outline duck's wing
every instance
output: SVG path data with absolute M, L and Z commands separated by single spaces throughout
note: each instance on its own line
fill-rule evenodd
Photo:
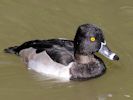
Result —
M 73 41 L 69 40 L 59 39 L 49 39 L 51 40 L 46 40 L 51 44 L 53 44 L 52 48 L 46 49 L 47 54 L 55 61 L 64 65 L 68 65 L 70 62 L 74 61 L 74 50 Z
M 63 40 L 59 39 L 50 39 L 48 40 L 36 40 L 28 41 L 19 46 L 15 46 L 4 49 L 4 50 L 6 53 L 17 54 L 18 55 L 21 50 L 26 49 L 31 47 L 37 49 L 37 53 L 38 53 L 47 49 L 51 48 L 55 46 L 63 47 L 67 49 L 69 51 L 73 51 L 73 41 L 69 40 L 65 40 L 61 39 Z
M 73 53 L 74 52 L 73 41 L 69 40 L 57 39 L 52 39 L 48 40 L 34 40 L 26 42 L 19 46 L 10 47 L 4 50 L 6 51 L 4 52 L 16 54 L 19 55 L 19 53 L 23 50 L 24 52 L 24 50 L 32 47 L 33 48 L 36 50 L 36 54 L 39 53 L 44 52 L 42 51 L 46 51 L 47 53 L 50 57 L 51 58 L 55 61 L 62 64 L 67 65 L 74 60 Z
M 54 45 L 58 45 L 58 46 L 66 48 L 68 51 L 74 51 L 74 45 L 72 40 L 58 39 L 51 39 L 46 41 L 49 41 L 47 42 L 54 44 Z

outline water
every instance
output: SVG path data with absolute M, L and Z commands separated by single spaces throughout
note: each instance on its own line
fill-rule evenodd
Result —
M 63 100 L 133 100 L 133 66 L 133 39 L 132 41 L 133 35 L 133 1 L 131 0 L 69 0 L 71 1 L 65 0 L 17 0 L 0 0 L 0 63 L 0 100 Z M 81 82 L 68 82 L 64 83 L 47 77 L 28 70 L 27 69 L 22 62 L 21 59 L 16 56 L 11 55 L 3 53 L 3 49 L 9 46 L 16 45 L 28 40 L 35 39 L 43 39 L 64 37 L 65 38 L 73 39 L 76 28 L 81 24 L 90 22 L 99 26 L 103 29 L 108 44 L 110 48 L 118 54 L 120 58 L 119 62 L 110 61 L 100 55 L 100 56 L 104 61 L 107 67 L 107 73 L 102 76 L 102 77 L 87 81 Z

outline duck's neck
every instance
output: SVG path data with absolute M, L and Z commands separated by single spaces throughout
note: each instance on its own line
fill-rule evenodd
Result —
M 78 63 L 82 64 L 86 64 L 90 62 L 93 62 L 94 60 L 94 55 L 92 54 L 87 55 L 79 54 L 75 54 L 75 61 Z

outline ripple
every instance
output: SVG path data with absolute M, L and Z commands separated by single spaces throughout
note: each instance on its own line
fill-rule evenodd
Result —
M 132 97 L 128 94 L 123 95 L 127 98 L 128 98 Z
M 110 93 L 107 93 L 109 94 L 99 96 L 98 99 L 99 100 L 107 100 L 107 98 L 112 98 L 114 96 Z
M 120 10 L 125 14 L 132 15 L 133 17 L 133 6 L 123 6 L 119 8 L 121 9 Z

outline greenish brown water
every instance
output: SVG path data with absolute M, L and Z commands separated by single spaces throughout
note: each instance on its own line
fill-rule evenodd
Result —
M 133 27 L 133 0 L 0 0 L 0 100 L 133 100 Z M 19 58 L 15 56 L 3 53 L 3 49 L 9 46 L 16 45 L 28 40 L 35 39 L 43 39 L 64 37 L 65 38 L 73 39 L 76 29 L 79 25 L 85 23 L 91 23 L 95 24 L 99 26 L 103 29 L 105 34 L 106 40 L 110 48 L 118 54 L 120 58 L 120 62 L 113 62 L 108 60 L 102 56 L 100 56 L 104 61 L 107 67 L 107 73 L 101 77 L 96 79 L 91 80 L 82 82 L 66 82 L 68 83 L 57 82 L 51 79 L 47 79 L 46 76 L 42 76 L 37 74 L 38 73 L 28 71 L 27 69 Z

